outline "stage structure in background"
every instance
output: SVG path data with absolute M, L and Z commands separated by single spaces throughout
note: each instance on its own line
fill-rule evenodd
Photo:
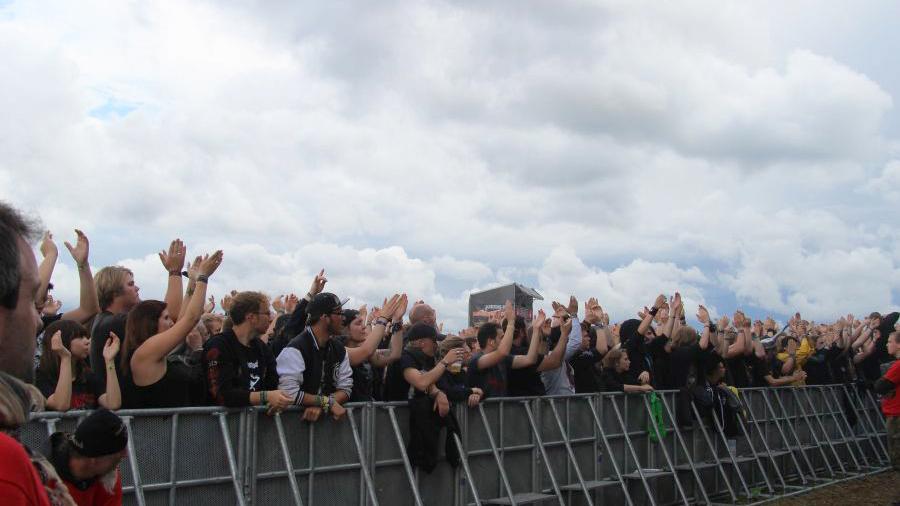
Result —
M 507 299 L 513 301 L 517 315 L 523 317 L 529 322 L 533 317 L 533 300 L 544 300 L 541 295 L 533 289 L 521 285 L 516 282 L 508 285 L 470 294 L 469 299 L 468 323 L 470 327 L 477 327 L 488 321 L 493 312 L 502 310 Z

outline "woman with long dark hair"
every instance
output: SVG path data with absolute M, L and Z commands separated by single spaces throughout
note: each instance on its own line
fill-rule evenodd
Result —
M 120 344 L 118 336 L 111 332 L 103 348 L 104 365 L 106 372 L 106 390 L 97 382 L 88 362 L 90 350 L 90 335 L 87 329 L 77 321 L 59 320 L 46 327 L 45 336 L 52 336 L 42 342 L 43 350 L 36 373 L 35 383 L 47 399 L 47 410 L 64 411 L 71 409 L 93 409 L 100 407 L 115 410 L 121 407 L 120 389 L 114 363 Z
M 169 366 L 167 358 L 170 352 L 180 345 L 198 322 L 203 313 L 208 280 L 222 262 L 222 252 L 220 250 L 194 262 L 200 265 L 191 281 L 194 290 L 182 315 L 174 322 L 165 302 L 153 300 L 143 301 L 130 311 L 126 323 L 126 336 L 121 356 L 121 368 L 124 380 L 124 407 L 129 408 L 159 408 L 180 407 L 203 403 L 204 397 L 202 375 L 198 376 L 192 368 Z

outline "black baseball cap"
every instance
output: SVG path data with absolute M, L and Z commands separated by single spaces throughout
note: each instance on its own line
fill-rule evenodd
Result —
M 337 312 L 342 309 L 342 306 L 350 299 L 348 298 L 342 300 L 335 294 L 328 292 L 324 292 L 318 294 L 313 297 L 312 301 L 308 304 L 306 310 L 309 317 L 316 317 Z
M 98 457 L 117 453 L 126 448 L 128 440 L 128 432 L 124 423 L 117 415 L 106 409 L 101 408 L 95 411 L 81 422 L 70 437 L 70 441 L 76 448 L 78 453 L 86 457 Z

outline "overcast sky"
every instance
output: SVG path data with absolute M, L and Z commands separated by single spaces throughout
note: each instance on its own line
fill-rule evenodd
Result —
M 221 2 L 0 2 L 0 198 L 40 217 L 59 239 L 61 254 L 54 281 L 66 308 L 78 302 L 76 270 L 61 243 L 76 226 L 90 235 L 94 268 L 119 262 L 134 269 L 143 298 L 161 298 L 167 276 L 155 254 L 176 236 L 185 240 L 191 254 L 222 247 L 226 259 L 210 286 L 218 297 L 230 288 L 304 294 L 314 273 L 325 266 L 331 290 L 360 304 L 400 290 L 431 302 L 451 330 L 464 325 L 468 293 L 514 280 L 535 288 L 548 298 L 597 296 L 616 321 L 630 317 L 661 291 L 681 290 L 690 316 L 704 302 L 715 314 L 741 307 L 754 317 L 794 313 L 819 320 L 896 308 L 900 297 L 900 229 L 896 221 L 900 192 L 900 135 L 897 2 L 522 2 Z

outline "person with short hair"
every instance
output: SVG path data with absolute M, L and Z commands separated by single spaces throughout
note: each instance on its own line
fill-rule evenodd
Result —
M 0 201 L 0 495 L 7 504 L 50 505 L 46 487 L 53 489 L 52 476 L 45 482 L 35 469 L 27 448 L 11 435 L 27 422 L 32 402 L 25 382 L 33 381 L 34 370 L 33 361 L 39 318 L 34 299 L 40 284 L 36 260 L 30 245 L 37 239 L 37 226 L 22 217 L 20 212 Z M 68 494 L 64 487 L 53 492 Z
M 93 412 L 78 425 L 73 433 L 57 432 L 51 435 L 51 462 L 78 506 L 108 506 L 121 505 L 123 498 L 121 476 L 118 470 L 118 465 L 127 454 L 128 432 L 124 423 L 117 415 L 108 410 L 102 408 Z
M 894 331 L 889 335 L 886 350 L 894 360 L 887 372 L 875 382 L 874 390 L 882 396 L 881 404 L 882 412 L 886 418 L 887 437 L 891 465 L 895 471 L 900 471 L 900 393 L 898 389 L 900 385 L 900 332 Z
M 323 413 L 332 415 L 335 420 L 341 419 L 347 412 L 343 406 L 349 399 L 353 387 L 352 373 L 348 353 L 337 337 L 342 333 L 342 307 L 348 300 L 341 301 L 334 293 L 323 292 L 315 295 L 306 307 L 308 317 L 307 328 L 288 343 L 277 357 L 277 370 L 279 377 L 279 389 L 289 396 L 292 404 L 305 407 L 303 419 L 312 422 L 317 421 Z
M 603 370 L 601 376 L 605 392 L 641 393 L 653 391 L 653 387 L 647 383 L 636 384 L 634 377 L 629 372 L 631 364 L 628 353 L 624 350 L 620 348 L 615 348 L 607 352 L 603 359 Z
M 101 311 L 94 319 L 91 328 L 91 334 L 90 363 L 95 365 L 103 362 L 102 349 L 106 339 L 113 333 L 121 337 L 125 336 L 125 331 L 128 312 L 140 303 L 139 288 L 135 282 L 132 270 L 122 266 L 108 266 L 101 269 L 94 275 L 94 279 Z M 104 389 L 106 379 L 103 371 L 94 370 L 95 381 Z M 122 374 L 119 357 L 115 357 L 114 364 L 118 378 L 122 378 Z
M 233 296 L 230 316 L 233 321 L 233 326 L 208 341 L 204 348 L 203 363 L 209 396 L 216 404 L 229 407 L 268 406 L 274 412 L 279 412 L 291 404 L 291 399 L 278 388 L 278 378 L 276 361 L 269 347 L 260 339 L 260 335 L 267 330 L 273 317 L 267 296 L 259 292 L 245 291 Z

